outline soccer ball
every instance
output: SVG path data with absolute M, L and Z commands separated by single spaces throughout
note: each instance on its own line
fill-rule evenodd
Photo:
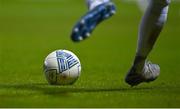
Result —
M 77 56 L 71 52 L 67 50 L 56 50 L 48 55 L 45 59 L 44 64 L 44 72 L 47 80 L 49 84 L 54 85 L 67 85 L 72 84 L 79 78 L 81 70 L 81 65 L 79 60 Z

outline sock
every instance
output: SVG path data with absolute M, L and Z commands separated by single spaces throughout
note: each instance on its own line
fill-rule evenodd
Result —
M 86 2 L 88 6 L 89 10 L 91 10 L 95 8 L 97 6 L 103 3 L 111 1 L 109 0 L 86 0 Z
M 168 11 L 168 6 L 170 2 L 170 0 L 150 0 L 148 7 L 142 19 L 142 21 L 140 25 L 139 31 L 138 44 L 136 52 L 136 56 L 134 62 L 134 66 L 138 66 L 141 70 L 145 62 L 146 57 L 148 56 L 154 45 L 163 27 L 165 22 L 166 22 Z

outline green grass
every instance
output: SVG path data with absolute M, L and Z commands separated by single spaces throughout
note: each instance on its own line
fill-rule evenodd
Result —
M 0 107 L 180 107 L 180 81 L 179 77 L 180 65 L 179 35 L 180 23 L 180 4 L 176 3 L 172 3 L 170 9 L 168 21 L 156 45 L 149 58 L 153 62 L 160 64 L 161 68 L 161 76 L 155 82 L 147 84 L 142 84 L 136 87 L 130 88 L 124 81 L 124 77 L 126 73 L 131 65 L 134 55 L 136 46 L 138 26 L 142 14 L 135 4 L 115 1 L 118 9 L 117 15 L 98 26 L 91 38 L 81 43 L 73 43 L 69 37 L 72 26 L 81 15 L 87 11 L 83 0 L 34 0 L 1 0 L 0 11 Z M 46 80 L 42 71 L 42 67 L 44 59 L 48 54 L 57 49 L 65 49 L 73 51 L 79 58 L 82 64 L 82 72 L 80 77 L 74 85 L 68 86 L 52 86 L 48 85 Z

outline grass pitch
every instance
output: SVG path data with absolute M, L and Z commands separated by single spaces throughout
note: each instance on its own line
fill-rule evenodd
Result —
M 86 12 L 86 8 L 83 0 L 21 0 L 1 0 L 0 3 L 0 72 L 0 107 L 180 107 L 180 81 L 179 77 L 180 65 L 179 35 L 180 23 L 180 4 L 176 2 L 171 3 L 168 21 L 156 45 L 149 58 L 152 62 L 157 63 L 161 66 L 161 76 L 155 82 L 147 84 L 142 84 L 136 87 L 130 88 L 124 81 L 124 77 L 131 65 L 134 56 L 136 45 L 138 27 L 142 13 L 134 3 L 115 1 L 117 6 L 117 13 L 114 17 L 98 26 L 98 27 L 90 38 L 80 43 L 73 43 L 70 39 L 70 32 L 74 24 L 82 14 Z M 65 49 L 70 50 L 76 54 L 81 61 L 82 67 L 82 72 L 80 78 L 74 85 L 68 86 L 50 86 L 45 79 L 42 69 L 44 59 L 48 54 L 57 49 Z

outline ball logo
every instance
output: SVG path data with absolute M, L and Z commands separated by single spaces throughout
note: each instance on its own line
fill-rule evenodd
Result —
M 71 68 L 75 65 L 79 63 L 77 59 L 75 59 L 72 55 L 62 51 L 57 51 L 56 54 L 58 64 L 59 70 L 60 74 L 61 73 Z

